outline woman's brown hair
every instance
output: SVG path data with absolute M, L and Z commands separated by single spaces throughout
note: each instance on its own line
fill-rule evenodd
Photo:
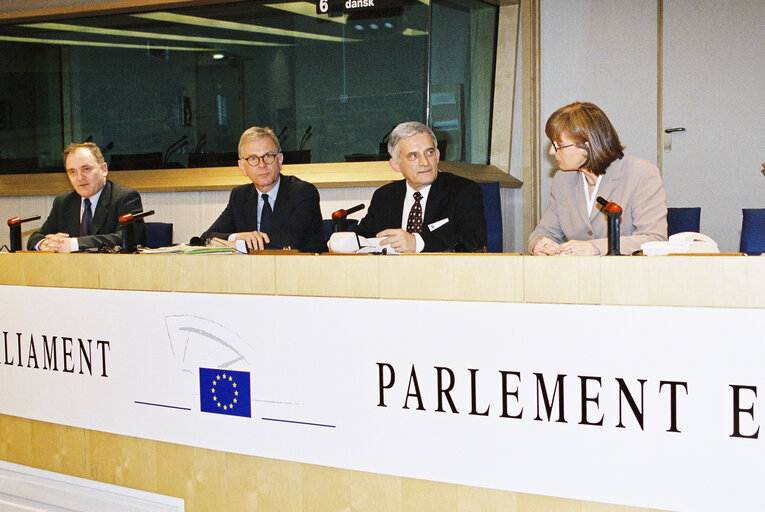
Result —
M 546 124 L 545 133 L 552 142 L 559 143 L 563 134 L 571 141 L 587 151 L 587 158 L 582 168 L 589 170 L 597 175 L 605 174 L 607 168 L 614 161 L 623 157 L 623 148 L 616 131 L 604 112 L 596 105 L 586 102 L 576 102 L 560 108 L 551 115 Z

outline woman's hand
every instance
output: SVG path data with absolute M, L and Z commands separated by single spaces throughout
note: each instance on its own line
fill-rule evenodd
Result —
M 532 255 L 554 255 L 561 254 L 563 249 L 561 245 L 556 242 L 548 237 L 543 237 L 539 240 L 538 240 L 532 249 Z
M 560 245 L 562 255 L 574 255 L 581 256 L 598 255 L 599 251 L 591 242 L 587 241 L 574 240 L 570 240 Z

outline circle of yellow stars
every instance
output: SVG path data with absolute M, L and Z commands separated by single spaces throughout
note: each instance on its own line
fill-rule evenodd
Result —
M 233 378 L 229 375 L 228 377 L 225 373 L 221 375 L 216 375 L 216 378 L 213 380 L 211 392 L 213 393 L 213 400 L 217 403 L 217 407 L 221 407 L 224 411 L 235 408 L 234 406 L 237 402 L 238 391 L 236 390 L 237 384 L 233 382 Z M 231 382 L 234 397 L 231 402 L 226 404 L 219 401 L 216 395 L 216 386 L 221 382 L 227 382 L 225 381 Z

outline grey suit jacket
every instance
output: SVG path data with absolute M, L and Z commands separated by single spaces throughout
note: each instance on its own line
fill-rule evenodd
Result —
M 602 179 L 597 195 L 622 206 L 620 248 L 622 254 L 630 254 L 639 249 L 643 242 L 667 239 L 667 217 L 666 196 L 658 168 L 646 160 L 626 155 L 611 164 Z M 607 234 L 607 218 L 596 202 L 591 214 L 587 214 L 582 173 L 575 171 L 559 171 L 554 175 L 549 203 L 538 225 L 529 237 L 528 246 L 529 253 L 540 237 L 546 236 L 560 243 L 570 240 L 586 240 L 592 242 L 602 255 L 608 251 Z

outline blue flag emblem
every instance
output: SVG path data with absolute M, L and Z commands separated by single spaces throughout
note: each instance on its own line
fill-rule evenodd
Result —
M 200 398 L 200 411 L 205 412 L 246 417 L 251 417 L 250 372 L 203 368 L 199 368 Z

